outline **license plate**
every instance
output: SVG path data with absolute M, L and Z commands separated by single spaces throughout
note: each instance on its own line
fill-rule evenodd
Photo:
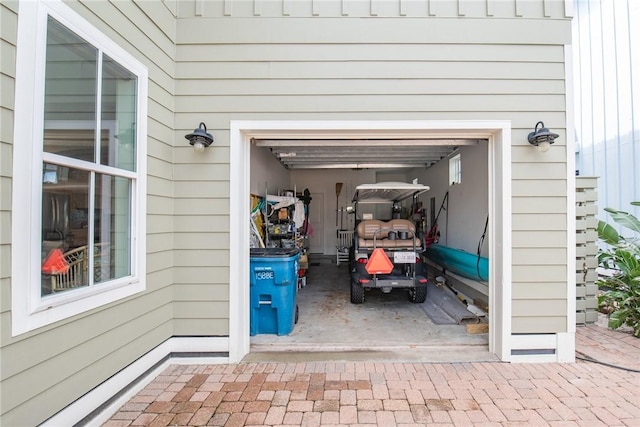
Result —
M 394 262 L 397 263 L 415 263 L 416 261 L 416 256 L 415 252 L 394 252 Z
M 257 271 L 255 272 L 256 276 L 256 279 L 259 280 L 265 280 L 274 279 L 274 272 L 272 271 Z

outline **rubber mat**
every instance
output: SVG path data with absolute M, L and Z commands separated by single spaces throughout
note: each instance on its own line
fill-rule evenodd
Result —
M 428 280 L 427 285 L 427 298 L 421 307 L 433 323 L 439 325 L 451 325 L 467 323 L 474 323 L 478 321 L 478 317 L 467 309 L 465 304 L 460 300 L 448 286 L 444 285 L 440 286 L 435 284 L 432 280 Z

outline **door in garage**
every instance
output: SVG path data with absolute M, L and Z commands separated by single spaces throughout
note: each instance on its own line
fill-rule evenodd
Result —
M 309 206 L 309 222 L 313 230 L 313 234 L 309 240 L 309 252 L 323 254 L 324 252 L 324 193 L 311 193 L 312 201 Z

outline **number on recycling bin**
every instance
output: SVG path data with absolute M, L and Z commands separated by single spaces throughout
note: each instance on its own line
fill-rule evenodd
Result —
M 256 279 L 261 280 L 273 279 L 274 277 L 274 272 L 272 271 L 260 271 L 256 272 Z

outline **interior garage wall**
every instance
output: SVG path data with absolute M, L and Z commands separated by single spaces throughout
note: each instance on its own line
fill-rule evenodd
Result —
M 403 170 L 397 171 L 390 170 L 392 171 L 381 170 L 376 173 L 376 182 L 412 182 L 412 178 L 408 178 L 407 169 Z M 393 206 L 385 204 L 375 204 L 374 207 L 375 211 L 374 218 L 386 220 L 391 218 Z M 412 199 L 408 199 L 399 203 L 402 208 L 409 212 L 411 207 Z
M 513 333 L 550 333 L 567 331 L 567 234 L 565 84 L 564 44 L 570 44 L 571 22 L 565 14 L 565 2 L 548 0 L 469 2 L 321 2 L 303 1 L 214 2 L 186 1 L 178 3 L 176 83 L 176 128 L 190 131 L 196 122 L 205 121 L 218 140 L 212 151 L 220 163 L 212 176 L 185 169 L 184 181 L 191 180 L 204 188 L 216 186 L 216 203 L 224 207 L 228 173 L 229 120 L 509 120 L 512 124 L 512 179 L 513 307 Z M 207 234 L 231 232 L 224 213 L 190 228 L 204 239 L 191 239 L 193 250 L 207 249 L 191 263 L 191 280 L 223 284 L 229 257 L 228 242 L 204 240 Z M 528 144 L 527 135 L 539 120 L 561 135 L 548 153 L 539 153 Z M 222 332 L 226 327 L 224 311 L 192 318 L 191 330 Z M 214 201 L 193 199 L 183 206 L 195 217 Z M 201 287 L 200 298 L 209 299 L 207 287 Z M 327 188 L 325 195 L 328 204 L 335 189 Z M 213 279 L 210 272 L 221 270 L 224 274 Z
M 415 170 L 414 175 L 419 176 L 419 182 L 430 186 L 431 190 L 418 197 L 423 204 L 427 220 L 427 227 L 431 226 L 430 198 L 436 197 L 435 214 L 436 216 L 448 191 L 448 210 L 443 209 L 438 220 L 438 229 L 441 235 L 439 243 L 443 245 L 473 253 L 477 252 L 478 243 L 483 233 L 488 213 L 488 149 L 486 142 L 481 142 L 476 146 L 462 146 L 455 152 L 427 169 Z M 449 185 L 449 159 L 455 154 L 460 154 L 462 171 L 462 183 L 454 185 Z M 487 256 L 489 241 L 487 237 L 482 248 L 481 256 Z
M 310 169 L 287 170 L 282 165 L 267 149 L 251 145 L 250 192 L 262 196 L 267 185 L 270 194 L 277 194 L 279 190 L 294 189 L 299 193 L 308 188 L 312 195 L 317 193 L 323 195 L 324 205 L 323 219 L 324 229 L 322 229 L 324 246 L 322 251 L 323 255 L 335 255 L 337 240 L 336 235 L 336 229 L 353 230 L 355 223 L 355 214 L 338 213 L 338 220 L 336 220 L 336 209 L 341 210 L 355 205 L 352 201 L 356 187 L 361 184 L 389 181 L 411 182 L 406 172 L 383 172 L 365 169 L 356 170 L 348 169 Z M 363 213 L 370 213 L 379 219 L 389 219 L 391 215 L 391 205 L 375 205 L 360 204 L 358 208 L 358 218 L 361 219 Z M 336 183 L 342 183 L 340 194 L 336 195 Z M 406 201 L 405 207 L 410 209 L 410 202 Z
M 251 158 L 250 179 L 250 193 L 263 197 L 267 188 L 270 195 L 277 195 L 279 191 L 290 189 L 290 173 L 271 153 L 268 149 L 257 147 L 252 143 L 250 153 Z
M 290 185 L 296 187 L 298 192 L 308 188 L 312 194 L 317 193 L 323 194 L 324 204 L 324 255 L 335 255 L 337 241 L 336 230 L 340 227 L 336 225 L 336 204 L 340 210 L 353 205 L 351 201 L 355 191 L 355 187 L 360 184 L 376 182 L 375 171 L 369 170 L 334 169 L 330 170 L 291 170 Z M 343 229 L 353 230 L 354 224 L 354 215 L 343 214 Z M 340 193 L 336 198 L 336 183 L 343 183 Z M 373 213 L 371 206 L 359 210 L 359 212 L 368 212 Z

